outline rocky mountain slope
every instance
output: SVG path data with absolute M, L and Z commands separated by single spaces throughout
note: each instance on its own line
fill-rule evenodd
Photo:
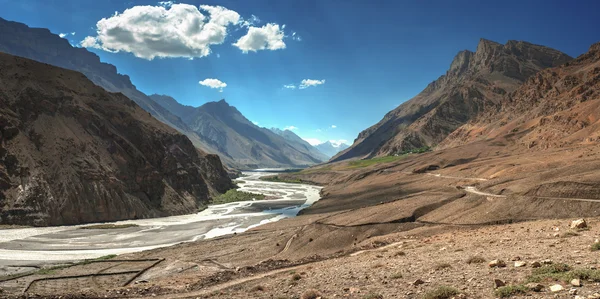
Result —
M 600 42 L 591 46 L 588 52 L 561 66 L 544 70 L 533 76 L 514 92 L 507 95 L 501 105 L 491 107 L 483 112 L 476 118 L 458 129 L 440 144 L 440 148 L 456 146 L 471 142 L 490 139 L 501 144 L 516 144 L 529 148 L 543 149 L 560 147 L 576 144 L 596 143 L 600 141 Z
M 0 157 L 0 224 L 55 225 L 154 217 L 194 212 L 213 195 L 233 187 L 218 157 L 199 152 L 185 136 L 157 120 L 121 93 L 110 93 L 90 81 L 83 74 L 7 54 L 0 54 Z
M 341 151 L 345 150 L 349 147 L 347 144 L 343 143 L 337 145 L 337 146 L 333 144 L 329 141 L 326 141 L 326 142 L 319 144 L 315 146 L 318 150 L 330 158 L 334 156 Z
M 428 85 L 420 94 L 391 111 L 378 123 L 360 133 L 352 146 L 334 157 L 332 161 L 394 154 L 416 148 L 436 145 L 451 133 L 487 107 L 498 105 L 505 94 L 512 92 L 527 79 L 543 69 L 560 65 L 572 59 L 568 55 L 547 47 L 536 45 L 521 41 L 509 41 L 504 45 L 489 40 L 481 39 L 475 52 L 465 50 L 458 53 L 452 62 L 447 73 Z
M 198 107 L 185 106 L 180 104 L 174 99 L 168 96 L 152 95 L 151 98 L 164 107 L 177 114 L 201 139 L 203 143 L 213 151 L 242 168 L 254 168 L 304 166 L 317 164 L 326 160 L 316 151 L 296 142 L 292 142 L 268 129 L 259 127 L 254 124 L 242 115 L 235 107 L 231 106 L 224 100 L 217 102 L 210 102 Z
M 119 74 L 115 66 L 107 63 L 102 63 L 97 55 L 83 48 L 77 48 L 70 45 L 68 41 L 44 28 L 31 28 L 24 24 L 0 19 L 0 52 L 27 58 L 83 73 L 89 79 L 96 84 L 111 92 L 121 92 L 155 117 L 186 135 L 193 143 L 197 147 L 206 151 L 209 149 L 202 143 L 200 139 L 180 118 L 156 103 L 134 86 L 127 75 Z

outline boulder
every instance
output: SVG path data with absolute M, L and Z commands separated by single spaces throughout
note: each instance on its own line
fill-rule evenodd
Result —
M 504 261 L 496 259 L 489 262 L 488 265 L 490 268 L 501 267 L 506 267 L 506 263 Z
M 574 279 L 570 281 L 570 283 L 572 286 L 579 287 L 581 286 L 581 283 L 580 279 Z
M 565 289 L 564 288 L 563 286 L 559 284 L 555 284 L 555 285 L 550 286 L 550 291 L 553 292 L 559 292 Z
M 515 267 L 522 267 L 526 266 L 527 262 L 523 261 L 515 261 L 514 266 Z
M 500 288 L 501 287 L 506 286 L 506 283 L 503 281 L 499 279 L 494 279 L 494 289 Z
M 587 225 L 587 224 L 586 220 L 582 218 L 583 219 L 578 219 L 571 222 L 570 227 L 570 228 L 575 229 L 580 229 L 589 227 Z

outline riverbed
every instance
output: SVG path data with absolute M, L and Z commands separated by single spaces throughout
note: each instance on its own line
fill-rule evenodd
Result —
M 257 226 L 297 215 L 299 211 L 311 205 L 319 199 L 320 187 L 308 185 L 261 181 L 259 176 L 274 175 L 257 172 L 245 172 L 238 185 L 242 191 L 264 194 L 269 199 L 237 202 L 217 205 L 210 205 L 207 209 L 195 214 L 157 218 L 110 222 L 118 225 L 125 224 L 134 224 L 138 226 L 114 229 L 80 229 L 91 224 L 70 226 L 6 229 L 0 230 L 0 266 L 20 264 L 40 264 L 40 262 L 58 262 L 97 258 L 102 256 L 135 252 L 173 245 L 184 242 L 189 242 L 212 238 L 235 233 L 240 233 Z

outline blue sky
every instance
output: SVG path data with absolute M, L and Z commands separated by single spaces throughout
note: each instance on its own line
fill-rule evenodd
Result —
M 157 12 L 160 6 L 173 18 L 175 6 L 155 1 L 18 0 L 0 0 L 0 17 L 25 23 L 33 27 L 45 27 L 56 33 L 69 33 L 64 37 L 78 45 L 86 38 L 88 49 L 98 54 L 103 61 L 116 65 L 120 73 L 129 74 L 137 88 L 148 94 L 156 93 L 170 95 L 183 104 L 196 106 L 223 98 L 236 107 L 248 118 L 262 126 L 283 128 L 292 126 L 297 134 L 307 139 L 352 141 L 360 131 L 379 121 L 385 113 L 417 94 L 430 82 L 445 73 L 454 55 L 462 49 L 474 50 L 481 37 L 503 43 L 510 39 L 527 41 L 552 47 L 574 56 L 584 53 L 592 43 L 600 41 L 600 1 L 493 1 L 391 1 L 387 0 L 357 1 L 320 0 L 182 1 L 176 3 L 208 6 L 198 12 L 206 17 L 195 25 L 211 22 L 213 32 L 190 31 L 189 35 L 179 36 L 165 33 L 166 23 L 153 23 L 143 18 L 132 19 L 133 8 L 138 12 Z M 154 49 L 147 44 L 131 41 L 127 34 L 139 31 L 157 35 Z M 197 16 L 194 11 L 180 9 L 177 16 Z M 214 19 L 207 8 L 221 6 L 227 10 L 212 11 Z M 199 84 L 200 80 L 216 88 Z M 185 17 L 185 21 L 194 21 L 193 17 Z M 283 86 L 295 85 L 294 90 Z

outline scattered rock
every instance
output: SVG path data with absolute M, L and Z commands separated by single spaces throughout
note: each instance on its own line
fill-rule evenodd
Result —
M 570 227 L 570 228 L 575 229 L 580 229 L 588 227 L 587 224 L 586 220 L 582 218 L 583 219 L 578 219 L 571 222 Z
M 570 281 L 570 283 L 572 286 L 579 287 L 581 286 L 581 283 L 580 279 L 574 279 Z
M 536 261 L 537 262 L 533 262 L 531 265 L 532 268 L 537 268 L 541 267 L 541 263 Z
M 571 288 L 568 293 L 571 295 L 577 295 L 578 291 L 579 290 L 575 288 Z
M 492 268 L 497 267 L 506 267 L 506 263 L 504 261 L 500 260 L 493 260 L 489 262 L 488 266 Z
M 510 260 L 513 261 L 520 261 L 521 259 L 521 257 L 517 256 L 514 257 Z
M 539 292 L 543 290 L 544 286 L 542 284 L 536 283 L 529 283 L 525 286 L 530 290 L 531 290 L 535 292 Z
M 550 291 L 553 292 L 559 292 L 565 289 L 564 288 L 563 286 L 559 284 L 555 284 L 555 285 L 550 286 Z
M 590 295 L 586 298 L 591 299 L 600 299 L 600 293 L 595 293 Z
M 497 288 L 505 286 L 506 284 L 505 282 L 499 279 L 494 279 L 494 289 L 498 289 Z
M 549 259 L 546 259 L 541 262 L 541 263 L 545 265 L 548 265 L 553 264 L 553 261 Z
M 517 261 L 514 263 L 514 267 L 522 267 L 526 266 L 527 263 L 524 261 Z
M 425 283 L 423 280 L 419 279 L 415 280 L 413 283 L 412 281 L 412 285 L 416 286 L 421 285 Z

